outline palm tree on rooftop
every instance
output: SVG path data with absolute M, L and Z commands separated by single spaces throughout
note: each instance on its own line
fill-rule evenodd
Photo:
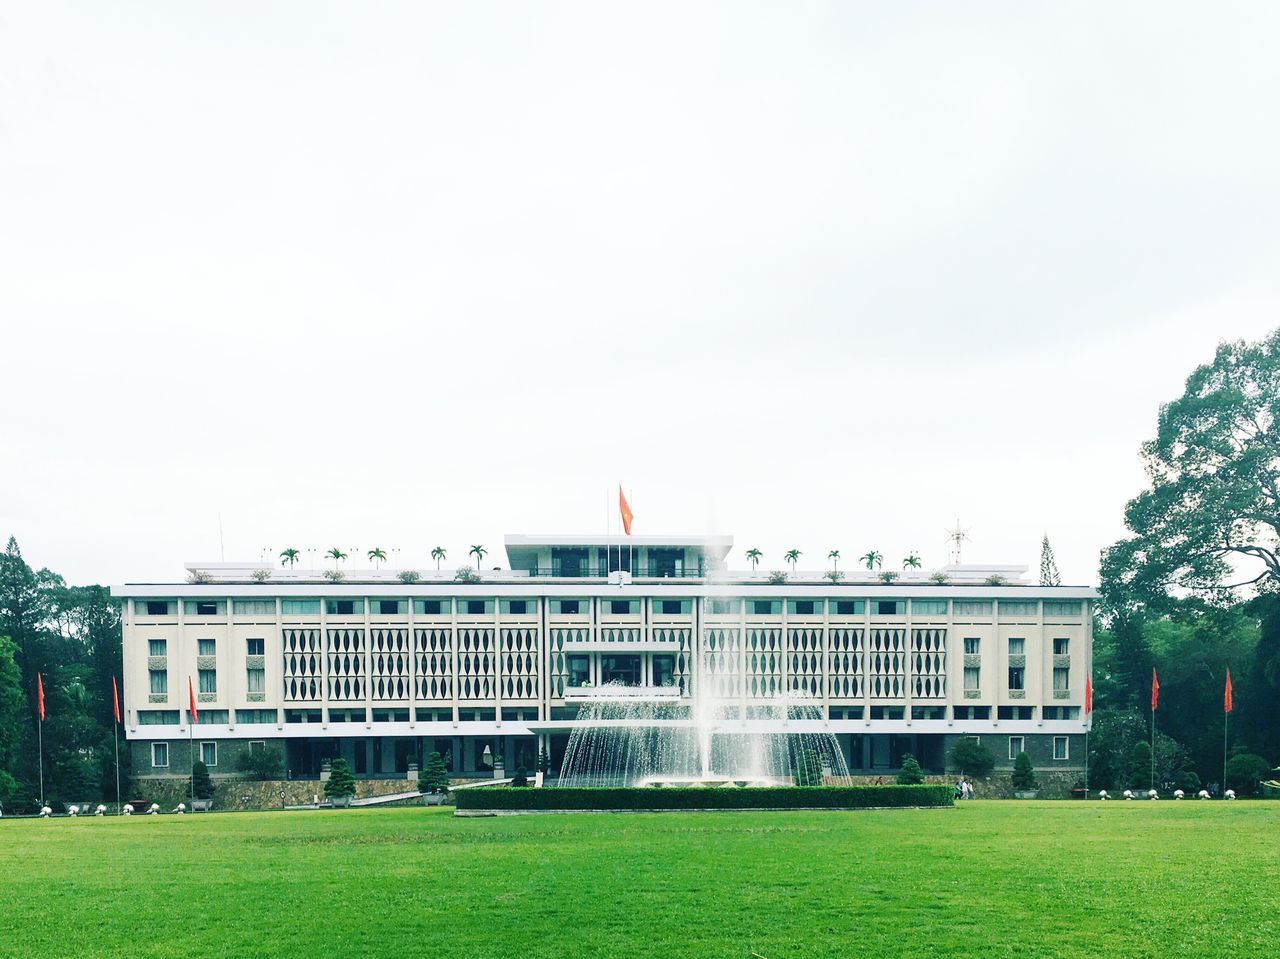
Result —
M 441 546 L 435 546 L 431 552 L 431 556 L 437 563 L 437 570 L 440 571 L 441 562 L 445 559 L 447 554 L 445 549 Z
M 745 555 L 751 563 L 754 572 L 761 557 L 762 557 L 762 552 L 758 549 L 752 548 L 745 551 Z
M 882 566 L 883 556 L 879 551 L 871 550 L 859 558 L 864 564 L 869 571 Z
M 472 545 L 469 551 L 470 554 L 476 556 L 477 572 L 480 570 L 480 563 L 487 552 L 486 548 L 482 545 Z
M 913 551 L 903 560 L 903 568 L 917 569 L 921 567 L 921 558 Z
M 833 564 L 833 572 L 838 570 L 838 562 L 840 558 L 840 551 L 837 549 L 833 549 L 828 554 L 828 558 L 832 560 Z
M 802 554 L 800 550 L 796 549 L 790 549 L 784 554 L 784 558 L 791 566 L 794 575 L 798 560 Z
M 293 568 L 300 556 L 300 551 L 295 548 L 287 548 L 278 555 L 282 562 L 282 566 L 286 565 Z
M 368 552 L 368 559 L 375 564 L 375 569 L 380 569 L 380 563 L 387 560 L 387 554 L 382 548 L 376 547 Z
M 325 555 L 329 558 L 333 559 L 335 563 L 335 570 L 337 570 L 339 562 L 347 560 L 348 554 L 344 552 L 338 547 L 333 547 Z

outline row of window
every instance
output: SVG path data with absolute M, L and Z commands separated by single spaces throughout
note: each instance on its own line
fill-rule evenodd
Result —
M 867 600 L 790 599 L 786 601 L 790 615 L 822 615 L 825 607 L 834 616 L 863 616 Z M 706 599 L 706 609 L 712 615 L 735 615 L 741 613 L 745 602 L 748 615 L 779 615 L 782 599 Z M 273 599 L 232 600 L 233 615 L 275 616 L 277 602 Z M 954 600 L 950 602 L 953 617 L 991 617 L 993 601 Z M 184 608 L 187 616 L 226 616 L 226 603 L 222 600 L 184 600 Z M 1044 617 L 1079 617 L 1083 611 L 1082 600 L 1043 600 Z M 280 613 L 286 616 L 319 615 L 321 599 L 282 599 Z M 363 615 L 366 607 L 364 598 L 323 600 L 327 615 Z M 1000 613 L 1005 616 L 1033 617 L 1039 614 L 1041 601 L 1000 600 Z M 134 600 L 135 614 L 151 616 L 173 616 L 177 601 L 154 600 Z M 376 615 L 406 615 L 409 600 L 369 598 L 368 611 Z M 914 616 L 946 616 L 948 599 L 919 599 L 910 601 Z M 550 612 L 570 615 L 585 613 L 590 607 L 590 599 L 548 599 Z M 413 599 L 415 613 L 422 615 L 447 615 L 451 610 L 452 599 Z M 666 615 L 689 615 L 691 605 L 690 599 L 653 599 L 653 611 Z M 615 615 L 635 615 L 639 613 L 639 599 L 601 599 L 601 609 Z M 457 599 L 457 612 L 470 615 L 492 615 L 494 599 Z M 871 600 L 873 614 L 883 616 L 906 616 L 907 600 Z M 537 611 L 537 599 L 502 599 L 501 612 L 520 616 Z

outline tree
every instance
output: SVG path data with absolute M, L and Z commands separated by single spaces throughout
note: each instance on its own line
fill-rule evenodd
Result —
M 1145 740 L 1139 740 L 1133 747 L 1130 758 L 1127 781 L 1127 785 L 1132 788 L 1150 789 L 1154 787 L 1151 745 Z
M 337 547 L 335 547 L 327 551 L 325 555 L 335 561 L 335 571 L 336 571 L 340 562 L 344 561 L 348 558 L 347 554 Z
M 1259 783 L 1269 777 L 1270 765 L 1263 757 L 1248 753 L 1239 753 L 1229 758 L 1226 765 L 1226 788 L 1232 789 L 1239 795 L 1255 795 L 1259 790 Z
M 762 552 L 758 549 L 752 548 L 745 551 L 745 555 L 751 563 L 753 571 L 755 570 L 759 561 L 762 556 Z
M 431 552 L 431 556 L 437 563 L 437 570 L 439 571 L 441 566 L 441 562 L 446 558 L 447 554 L 446 550 L 441 546 L 435 546 Z
M 251 748 L 240 753 L 236 761 L 236 768 L 250 780 L 267 781 L 280 779 L 283 771 L 284 755 L 280 746 L 267 745 L 257 749 Z
M 1027 752 L 1021 751 L 1016 756 L 1011 777 L 1013 788 L 1018 791 L 1030 791 L 1036 789 L 1037 783 L 1030 756 Z
M 523 766 L 517 768 L 510 785 L 515 788 L 527 788 L 529 784 L 527 773 Z
M 545 747 L 541 747 L 539 751 L 537 766 L 537 770 L 545 776 L 551 772 L 551 763 L 550 756 Z
M 828 559 L 832 560 L 833 566 L 833 572 L 838 571 L 838 562 L 840 558 L 840 551 L 837 549 L 833 549 L 828 554 Z
M 962 737 L 954 743 L 949 756 L 951 768 L 967 776 L 978 778 L 989 778 L 994 768 L 994 757 L 988 748 L 978 740 L 970 737 Z
M 286 565 L 292 568 L 296 563 L 300 556 L 300 551 L 295 548 L 288 548 L 280 552 L 279 557 L 282 562 L 282 566 Z
M 792 573 L 794 574 L 798 560 L 802 554 L 800 550 L 796 549 L 789 549 L 784 555 L 784 560 L 790 564 L 792 569 Z
M 216 787 L 212 782 L 207 765 L 202 760 L 196 760 L 193 766 L 192 785 L 194 796 L 198 799 L 209 799 L 213 797 L 216 791 Z
M 447 791 L 450 783 L 450 777 L 443 758 L 439 752 L 434 751 L 429 754 L 425 763 L 419 774 L 418 781 L 419 792 L 425 793 L 439 793 Z
M 380 563 L 387 560 L 387 554 L 381 547 L 376 547 L 371 550 L 367 554 L 369 561 L 374 563 L 376 569 L 380 569 Z
M 480 564 L 483 558 L 487 553 L 486 548 L 482 545 L 472 545 L 468 554 L 476 556 L 476 567 L 477 573 L 480 569 Z
M 1060 577 L 1053 551 L 1046 533 L 1043 537 L 1040 566 L 1039 585 L 1044 586 L 1060 586 Z
M 0 770 L 14 771 L 17 767 L 20 748 L 23 741 L 22 732 L 26 726 L 27 702 L 22 686 L 21 674 L 15 659 L 16 646 L 8 637 L 0 636 Z
M 346 759 L 339 757 L 332 760 L 330 767 L 330 776 L 325 785 L 325 796 L 330 799 L 352 797 L 357 790 L 350 766 Z
M 902 767 L 897 777 L 897 783 L 901 785 L 918 785 L 924 783 L 924 774 L 917 760 L 910 754 L 906 754 L 903 759 Z
M 903 568 L 917 569 L 921 567 L 922 562 L 918 554 L 911 552 L 903 561 Z
M 869 571 L 882 566 L 883 556 L 879 551 L 874 550 L 870 550 L 859 558 Z
M 795 768 L 793 772 L 793 783 L 797 786 L 822 786 L 822 771 L 820 759 L 816 749 L 811 746 L 803 746 L 797 750 Z

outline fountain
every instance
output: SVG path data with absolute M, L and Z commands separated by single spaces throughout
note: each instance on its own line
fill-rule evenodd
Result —
M 782 695 L 747 706 L 746 719 L 736 713 L 742 706 L 711 697 L 697 697 L 691 707 L 672 696 L 637 697 L 624 685 L 601 686 L 581 705 L 555 785 L 563 787 L 615 787 L 683 785 L 732 786 L 808 784 L 851 784 L 847 763 L 834 735 L 824 730 L 820 705 L 804 696 Z

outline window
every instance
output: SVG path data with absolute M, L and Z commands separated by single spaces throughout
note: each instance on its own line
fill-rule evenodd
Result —
M 325 601 L 325 610 L 328 615 L 347 616 L 363 614 L 363 600 L 343 599 L 330 599 Z
M 1065 761 L 1069 759 L 1069 741 L 1067 736 L 1055 736 L 1053 740 L 1053 760 Z
M 778 615 L 780 610 L 780 602 L 776 600 L 750 600 L 750 611 L 752 615 L 762 615 L 769 616 Z
M 152 695 L 167 695 L 168 690 L 167 677 L 167 671 L 160 669 L 153 669 L 149 671 L 149 690 Z
M 481 599 L 459 599 L 459 612 L 469 616 L 482 616 L 492 614 L 492 601 Z
M 285 712 L 285 723 L 318 723 L 322 721 L 321 716 L 321 710 L 317 709 L 312 710 L 302 709 L 287 709 Z
M 1003 720 L 1008 720 L 1029 721 L 1034 719 L 1034 707 L 1028 706 L 1000 706 L 997 711 L 998 719 Z
M 964 690 L 974 692 L 980 689 L 980 667 L 965 667 L 963 671 L 964 686 Z
M 246 655 L 251 656 L 261 656 L 265 655 L 265 642 L 264 638 L 246 638 Z
M 407 612 L 407 604 L 405 600 L 385 599 L 372 600 L 373 606 L 373 610 L 380 615 L 402 615 Z
M 585 655 L 569 655 L 567 662 L 567 686 L 572 687 L 581 687 L 589 684 L 590 678 L 590 657 Z
M 562 615 L 579 615 L 581 612 L 581 607 L 582 601 L 577 599 L 563 599 L 556 601 L 552 601 L 553 610 Z
M 791 600 L 789 603 L 789 608 L 788 612 L 793 615 L 799 615 L 808 616 L 821 614 L 821 601 L 809 600 Z
M 198 689 L 200 693 L 208 693 L 212 694 L 216 693 L 216 671 L 209 669 L 200 669 L 197 671 L 198 677 Z
M 257 753 L 266 749 L 266 741 L 250 741 L 248 744 L 249 750 L 251 754 Z
M 600 657 L 600 678 L 602 684 L 614 682 L 631 687 L 641 685 L 641 657 L 637 655 L 605 655 Z
M 282 599 L 281 604 L 281 611 L 283 615 L 318 615 L 320 611 L 320 599 Z
M 1011 760 L 1015 759 L 1017 755 L 1025 751 L 1025 746 L 1024 737 L 1020 736 L 1009 736 L 1008 757 Z
M 206 601 L 185 601 L 185 611 L 187 615 L 194 616 L 218 616 L 223 615 L 225 607 L 221 601 L 208 600 Z
M 248 693 L 263 693 L 265 690 L 265 670 L 261 668 L 249 668 L 246 672 L 246 689 Z
M 664 615 L 688 615 L 690 611 L 689 600 L 675 599 L 663 599 L 655 601 L 655 612 Z
M 881 616 L 898 616 L 905 615 L 906 602 L 902 600 L 875 600 L 873 609 L 876 615 Z
M 1044 706 L 1042 710 L 1042 715 L 1045 720 L 1072 720 L 1079 719 L 1080 707 L 1076 706 Z
M 999 610 L 1003 617 L 1035 617 L 1038 612 L 1038 605 L 1037 601 L 1000 600 Z
M 233 600 L 233 614 L 238 615 L 269 616 L 274 617 L 276 613 L 276 603 L 274 599 L 254 599 L 252 600 Z
M 1064 692 L 1069 691 L 1069 668 L 1063 667 L 1054 667 L 1052 681 L 1054 690 Z
M 990 716 L 990 706 L 955 706 L 953 710 L 955 720 L 988 720 Z
M 137 710 L 138 725 L 179 725 L 179 714 L 177 710 Z
M 437 599 L 430 599 L 428 600 L 415 600 L 415 613 L 423 615 L 441 615 L 448 611 L 444 607 L 445 601 Z
M 1008 643 L 1008 654 L 1011 656 L 1021 656 L 1025 654 L 1025 638 L 1009 638 Z
M 1025 670 L 1023 667 L 1014 667 L 1010 666 L 1008 670 L 1008 689 L 1011 691 L 1024 690 Z
M 163 742 L 156 742 L 152 744 L 152 764 L 153 768 L 166 768 L 169 764 L 168 744 Z
M 871 707 L 871 720 L 900 720 L 904 718 L 904 707 L 898 706 L 872 706 Z
M 980 654 L 980 637 L 965 637 L 963 641 L 964 645 L 964 654 L 969 655 L 976 655 Z
M 636 612 L 636 602 L 631 600 L 608 600 L 610 615 L 631 615 Z
M 864 612 L 864 600 L 836 600 L 833 605 L 833 612 L 839 616 L 861 616 Z
M 659 687 L 675 686 L 675 657 L 671 655 L 663 655 L 654 655 L 652 659 L 652 685 Z
M 911 716 L 913 720 L 945 720 L 946 708 L 943 706 L 913 706 L 911 709 Z
M 152 639 L 148 641 L 149 647 L 149 651 L 148 655 L 154 657 L 163 657 L 167 655 L 167 640 L 163 639 Z
M 507 614 L 518 615 L 526 615 L 532 612 L 533 602 L 523 599 L 502 600 L 502 612 Z
M 255 709 L 243 710 L 237 709 L 235 715 L 237 724 L 258 724 L 275 723 L 277 719 L 277 712 L 273 709 Z
M 199 725 L 224 725 L 228 723 L 229 712 L 224 709 L 209 709 L 201 708 L 199 711 Z
M 992 612 L 992 601 L 958 600 L 954 600 L 952 604 L 953 618 L 966 617 L 989 617 Z
M 1045 616 L 1068 617 L 1079 617 L 1082 612 L 1082 602 L 1077 600 L 1064 601 L 1060 600 L 1045 600 L 1043 606 Z
M 1053 651 L 1054 655 L 1069 655 L 1069 650 L 1070 642 L 1068 638 L 1053 638 Z
M 197 643 L 198 656 L 207 657 L 211 657 L 216 655 L 216 639 L 199 639 Z
M 170 614 L 170 603 L 166 601 L 147 600 L 135 602 L 135 612 L 151 616 L 166 616 Z
M 947 600 L 912 600 L 912 611 L 915 616 L 945 616 L 947 612 Z
M 710 599 L 706 601 L 706 613 L 713 615 L 733 615 L 738 613 L 740 608 L 740 601 L 735 599 Z
M 200 749 L 201 761 L 208 767 L 213 767 L 217 766 L 217 743 L 212 741 L 203 741 L 200 745 Z

